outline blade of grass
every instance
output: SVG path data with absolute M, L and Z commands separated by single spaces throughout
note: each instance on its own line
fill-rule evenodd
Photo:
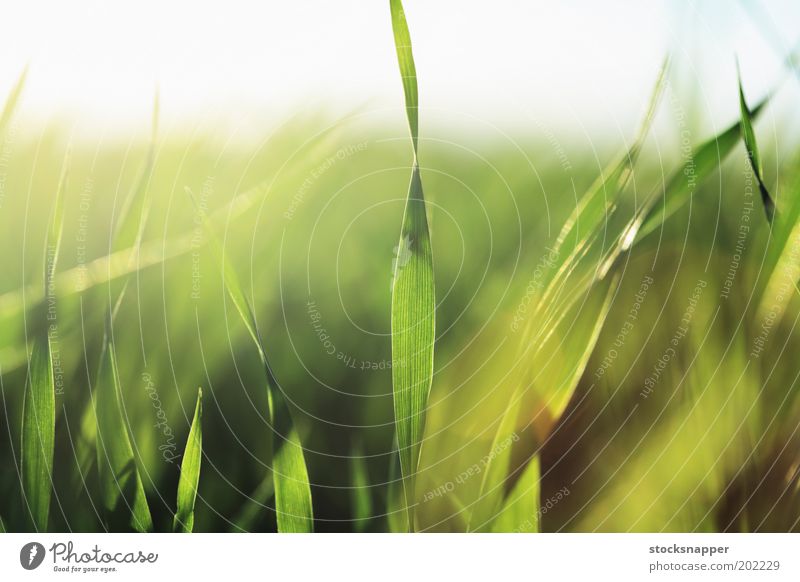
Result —
M 202 452 L 202 389 L 198 389 L 196 406 L 181 465 L 177 496 L 177 508 L 173 523 L 173 531 L 177 533 L 191 533 L 194 525 L 194 511 L 201 468 Z
M 636 237 L 637 242 L 660 228 L 662 224 L 679 210 L 694 194 L 697 187 L 716 170 L 732 151 L 741 138 L 742 126 L 741 121 L 737 121 L 722 132 L 702 143 L 680 169 L 673 173 L 663 190 L 663 195 L 658 198 L 663 201 L 661 208 L 648 214 Z M 768 103 L 771 95 L 767 95 L 750 112 L 750 119 L 755 120 Z
M 29 370 L 23 402 L 22 421 L 21 456 L 22 488 L 35 531 L 47 531 L 52 485 L 52 477 L 55 435 L 55 381 L 48 325 L 43 333 L 35 338 L 29 366 Z M 54 199 L 45 245 L 44 278 L 43 286 L 45 295 L 50 297 L 55 295 L 54 282 L 63 231 L 63 199 L 66 186 L 70 157 L 66 154 Z
M 351 495 L 352 511 L 354 522 L 354 527 L 357 532 L 365 532 L 372 517 L 373 507 L 367 466 L 360 447 L 357 447 L 352 451 L 350 461 L 351 485 Z
M 30 363 L 30 379 L 26 384 L 22 421 L 21 458 L 22 488 L 35 530 L 40 532 L 47 531 L 48 519 L 52 488 L 52 476 L 55 424 L 55 384 L 47 338 L 41 337 L 35 341 Z
M 242 531 L 247 532 L 251 531 L 261 512 L 266 508 L 266 504 L 273 495 L 274 491 L 274 481 L 271 472 L 262 479 L 256 489 L 245 502 L 244 505 L 237 516 L 234 520 L 234 527 L 230 528 L 230 532 L 238 532 Z
M 110 519 L 124 521 L 134 530 L 141 532 L 152 531 L 153 524 L 143 486 L 139 474 L 122 410 L 121 391 L 115 354 L 113 344 L 106 340 L 101 355 L 101 364 L 94 396 L 95 416 L 97 423 L 96 446 L 98 458 L 98 470 L 104 506 Z M 106 326 L 111 324 L 109 315 Z
M 537 533 L 541 530 L 539 526 L 540 506 L 540 465 L 538 456 L 534 456 L 527 464 L 523 470 L 522 474 L 505 501 L 504 505 L 493 521 L 491 530 L 496 533 Z
M 269 464 L 272 470 L 278 528 L 279 532 L 313 532 L 313 509 L 309 478 L 302 443 L 293 421 L 291 412 L 270 366 L 265 346 L 259 332 L 254 314 L 233 267 L 228 259 L 223 246 L 216 236 L 206 214 L 197 203 L 191 191 L 187 187 L 187 193 L 194 204 L 208 237 L 211 249 L 222 273 L 225 288 L 257 349 L 265 374 L 269 414 L 272 433 L 270 441 Z
M 4 132 L 8 124 L 12 118 L 15 112 L 26 81 L 28 70 L 27 65 L 23 70 L 13 88 L 7 99 L 2 112 L 0 115 L 0 133 Z
M 741 77 L 741 73 L 737 61 L 737 69 L 739 100 L 741 116 L 741 133 L 747 152 L 750 163 L 758 184 L 765 212 L 768 222 L 772 223 L 775 212 L 775 203 L 764 182 L 763 167 L 752 123 L 753 114 L 748 107 L 744 94 Z
M 390 0 L 391 16 L 398 62 L 404 88 L 406 109 L 412 141 L 414 159 L 410 184 L 403 219 L 393 282 L 391 311 L 393 396 L 403 485 L 407 508 L 410 513 L 414 504 L 415 479 L 422 445 L 428 396 L 432 385 L 435 335 L 435 298 L 433 260 L 424 196 L 417 156 L 418 142 L 418 97 L 416 73 L 408 27 L 400 0 Z M 413 518 L 409 512 L 409 526 L 413 530 Z
M 539 373 L 531 384 L 520 384 L 513 393 L 500 421 L 491 446 L 487 464 L 483 472 L 477 500 L 474 504 L 468 527 L 470 531 L 487 531 L 491 526 L 493 518 L 504 504 L 513 444 L 520 440 L 517 430 L 522 402 L 531 400 L 531 393 L 535 396 L 536 406 L 547 409 L 552 419 L 557 419 L 562 413 L 581 378 L 607 318 L 620 281 L 619 275 L 606 280 L 606 289 L 597 289 L 597 295 L 588 299 L 573 316 L 557 323 L 555 332 L 544 340 L 540 349 L 532 356 L 532 369 Z M 529 446 L 537 451 L 541 443 L 534 443 Z M 536 416 L 538 411 L 534 410 L 531 415 Z

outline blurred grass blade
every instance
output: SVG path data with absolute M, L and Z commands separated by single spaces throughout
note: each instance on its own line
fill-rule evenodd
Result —
M 354 529 L 358 532 L 365 532 L 372 517 L 373 507 L 367 466 L 360 447 L 355 447 L 351 452 L 350 462 L 351 484 L 351 495 L 352 511 L 354 522 Z
M 202 389 L 198 389 L 198 393 L 194 415 L 187 441 L 181 465 L 177 497 L 177 508 L 173 523 L 173 531 L 179 533 L 191 533 L 194 525 L 194 511 L 200 474 L 202 457 Z
M 309 478 L 302 443 L 293 421 L 291 412 L 273 374 L 254 314 L 233 267 L 230 263 L 222 245 L 216 236 L 205 213 L 197 203 L 191 191 L 186 188 L 207 233 L 211 249 L 222 273 L 225 288 L 257 349 L 264 369 L 271 427 L 269 462 L 273 474 L 277 522 L 279 532 L 313 532 L 313 510 Z
M 775 212 L 775 204 L 764 182 L 762 162 L 757 143 L 752 123 L 752 119 L 753 115 L 748 106 L 745 99 L 741 78 L 741 74 L 737 62 L 738 85 L 740 110 L 741 114 L 741 133 L 747 152 L 750 163 L 758 184 L 767 219 L 771 223 L 773 220 Z
M 273 495 L 274 491 L 274 481 L 271 472 L 262 479 L 254 492 L 246 499 L 242 508 L 237 516 L 234 520 L 234 527 L 230 528 L 230 532 L 248 532 L 253 530 L 254 525 L 258 519 L 260 514 L 266 509 L 266 504 Z
M 31 357 L 29 379 L 27 383 L 23 405 L 21 454 L 22 488 L 30 515 L 36 531 L 42 532 L 47 530 L 48 519 L 52 488 L 52 476 L 55 424 L 55 385 L 48 340 L 44 337 L 39 337 L 35 341 Z
M 124 523 L 134 530 L 141 532 L 152 531 L 153 525 L 143 486 L 140 478 L 123 414 L 117 364 L 113 344 L 107 340 L 104 345 L 94 400 L 97 429 L 96 448 L 102 500 L 110 521 Z
M 416 72 L 412 53 L 410 37 L 401 1 L 390 0 L 390 4 L 395 43 L 405 96 L 406 109 L 414 153 L 412 172 L 395 263 L 392 291 L 391 321 L 392 337 L 392 374 L 395 417 L 404 492 L 409 513 L 413 505 L 415 480 L 423 439 L 427 401 L 432 384 L 435 334 L 435 297 L 432 252 L 423 190 L 417 158 L 418 120 L 418 98 Z M 413 530 L 413 519 L 409 514 L 409 525 Z
M 8 97 L 4 106 L 2 113 L 0 113 L 0 133 L 5 132 L 7 126 L 11 120 L 15 112 L 26 81 L 28 70 L 27 65 L 23 70 Z
M 536 533 L 540 531 L 539 525 L 540 507 L 540 465 L 538 456 L 534 456 L 527 464 L 500 511 L 492 523 L 492 531 L 496 533 Z

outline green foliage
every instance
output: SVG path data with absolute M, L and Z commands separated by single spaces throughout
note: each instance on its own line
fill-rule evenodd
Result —
M 183 533 L 191 533 L 194 525 L 194 512 L 202 459 L 202 389 L 198 389 L 196 406 L 181 465 L 177 496 L 177 508 L 173 522 L 173 531 Z
M 435 333 L 435 300 L 433 258 L 420 170 L 417 159 L 418 139 L 418 98 L 416 73 L 408 28 L 400 0 L 390 0 L 391 14 L 399 66 L 404 88 L 407 115 L 412 141 L 414 157 L 411 178 L 394 268 L 391 313 L 394 409 L 405 498 L 409 513 L 409 524 L 413 529 L 413 517 L 411 513 L 415 496 L 415 481 L 423 438 L 428 397 L 432 385 Z

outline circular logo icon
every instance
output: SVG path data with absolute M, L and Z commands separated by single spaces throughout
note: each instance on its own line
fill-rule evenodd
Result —
M 45 557 L 45 549 L 43 545 L 37 542 L 29 542 L 23 546 L 20 552 L 20 562 L 23 568 L 27 570 L 32 570 L 41 565 Z

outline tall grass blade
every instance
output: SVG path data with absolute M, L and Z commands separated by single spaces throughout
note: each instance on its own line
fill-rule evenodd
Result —
M 109 520 L 115 522 L 125 522 L 131 529 L 141 532 L 151 531 L 153 527 L 152 520 L 141 479 L 138 470 L 122 410 L 121 393 L 116 358 L 113 345 L 110 341 L 105 341 L 94 401 L 97 424 L 96 446 L 98 458 L 98 472 L 103 503 Z
M 526 465 L 519 479 L 515 484 L 498 515 L 494 519 L 491 530 L 496 533 L 537 533 L 541 530 L 539 526 L 540 508 L 540 465 L 538 456 L 534 456 Z
M 313 509 L 309 478 L 302 443 L 293 421 L 290 409 L 273 374 L 254 314 L 233 267 L 230 263 L 222 245 L 216 236 L 205 213 L 200 208 L 191 191 L 186 189 L 201 219 L 212 250 L 223 276 L 224 286 L 256 347 L 264 367 L 271 428 L 270 455 L 269 463 L 272 469 L 278 532 L 313 532 Z
M 35 531 L 47 531 L 52 486 L 52 477 L 55 435 L 55 380 L 48 326 L 34 341 L 29 367 L 29 372 L 23 401 L 21 453 L 22 488 Z M 43 284 L 45 296 L 55 298 L 54 278 L 58 261 L 64 223 L 63 202 L 69 166 L 69 153 L 65 159 L 55 195 L 46 239 Z
M 415 479 L 422 445 L 428 396 L 432 385 L 435 335 L 435 300 L 433 260 L 424 196 L 417 157 L 418 135 L 418 97 L 416 73 L 408 28 L 400 0 L 390 0 L 390 4 L 395 43 L 405 96 L 406 109 L 412 141 L 414 157 L 410 185 L 403 220 L 393 281 L 391 315 L 392 343 L 392 373 L 395 416 L 404 492 L 409 512 L 413 505 Z M 409 515 L 409 525 L 413 530 L 413 518 Z
M 737 62 L 738 84 L 739 100 L 741 116 L 741 133 L 747 152 L 750 163 L 758 184 L 767 219 L 770 223 L 773 221 L 775 213 L 775 203 L 764 182 L 763 169 L 762 162 L 757 143 L 752 123 L 753 115 L 748 106 L 745 98 L 741 78 L 741 74 L 738 70 L 738 64 Z
M 30 380 L 27 382 L 23 406 L 22 435 L 21 445 L 22 449 L 21 467 L 23 492 L 35 530 L 40 532 L 47 530 L 49 510 L 52 488 L 52 474 L 54 447 L 55 419 L 55 382 L 50 358 L 49 343 L 44 336 L 35 340 L 30 363 Z
M 191 533 L 194 525 L 194 512 L 201 467 L 202 455 L 202 389 L 198 389 L 196 406 L 181 465 L 177 496 L 177 508 L 173 523 L 173 531 L 179 533 Z

